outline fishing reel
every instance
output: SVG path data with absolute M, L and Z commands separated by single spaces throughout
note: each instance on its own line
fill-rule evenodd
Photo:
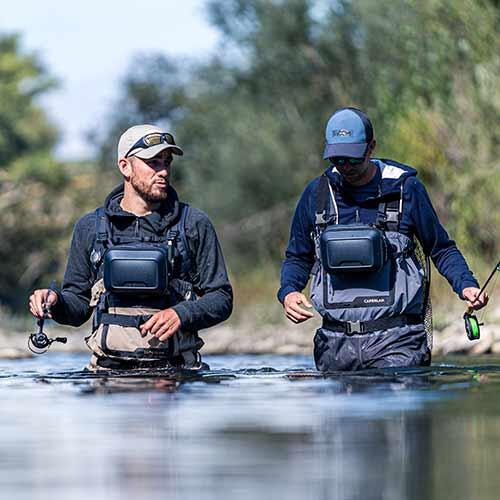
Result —
M 466 331 L 468 339 L 472 341 L 480 339 L 480 327 L 485 323 L 480 323 L 477 317 L 473 313 L 474 309 L 471 307 L 466 310 L 463 316 Z M 484 284 L 480 291 L 478 295 L 479 296 L 483 293 L 488 286 L 495 273 L 500 271 L 500 260 L 496 265 Z
M 39 329 L 37 332 L 31 334 L 28 339 L 28 346 L 29 350 L 35 354 L 42 354 L 48 351 L 53 342 L 59 342 L 65 344 L 68 338 L 64 337 L 49 338 L 43 331 L 44 319 L 39 319 L 37 322 Z
M 480 327 L 485 323 L 480 323 L 476 316 L 466 311 L 463 316 L 465 324 L 465 328 L 467 335 L 468 339 L 472 341 L 480 339 Z
M 53 342 L 57 342 L 65 344 L 67 343 L 67 338 L 63 337 L 49 338 L 43 331 L 45 317 L 49 316 L 50 308 L 44 303 L 43 308 L 44 317 L 37 320 L 38 331 L 29 335 L 28 342 L 28 349 L 35 354 L 42 354 L 48 351 Z M 50 292 L 55 292 L 56 288 L 56 282 L 52 280 L 49 289 Z

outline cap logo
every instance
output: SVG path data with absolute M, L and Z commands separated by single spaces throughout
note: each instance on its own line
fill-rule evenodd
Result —
M 334 129 L 332 132 L 333 137 L 339 136 L 337 137 L 343 137 L 352 136 L 352 131 L 347 129 Z

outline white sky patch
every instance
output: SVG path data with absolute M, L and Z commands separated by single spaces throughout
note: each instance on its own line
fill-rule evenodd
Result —
M 60 87 L 42 99 L 42 103 L 61 132 L 61 141 L 56 150 L 57 158 L 64 160 L 76 160 L 90 158 L 93 154 L 85 140 L 85 133 L 103 121 L 119 92 L 119 82 L 124 75 L 134 55 L 138 53 L 162 53 L 176 58 L 203 59 L 214 50 L 219 40 L 218 32 L 209 25 L 205 10 L 206 0 L 86 0 L 82 2 L 68 2 L 61 0 L 18 0 L 14 2 L 4 2 L 0 19 L 0 34 L 20 33 L 23 50 L 38 53 L 49 73 L 60 81 Z

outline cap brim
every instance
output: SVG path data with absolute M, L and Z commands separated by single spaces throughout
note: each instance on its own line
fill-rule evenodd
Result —
M 331 157 L 340 156 L 345 157 L 360 158 L 364 156 L 366 152 L 367 143 L 337 143 L 335 144 L 326 144 L 323 157 L 325 160 Z
M 157 155 L 161 152 L 167 149 L 171 149 L 173 154 L 182 156 L 184 153 L 182 149 L 175 145 L 171 145 L 163 143 L 144 149 L 139 149 L 136 153 L 132 152 L 132 156 L 133 155 L 142 159 L 150 159 Z

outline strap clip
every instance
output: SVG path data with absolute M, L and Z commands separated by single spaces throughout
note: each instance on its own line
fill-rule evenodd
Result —
M 315 224 L 318 225 L 324 225 L 327 223 L 326 216 L 326 211 L 324 211 L 320 213 L 316 213 Z
M 385 222 L 392 223 L 398 223 L 399 221 L 399 212 L 394 210 L 387 210 L 385 217 Z
M 348 335 L 352 335 L 358 333 L 363 333 L 364 329 L 364 325 L 359 321 L 347 321 L 346 324 L 346 334 Z

